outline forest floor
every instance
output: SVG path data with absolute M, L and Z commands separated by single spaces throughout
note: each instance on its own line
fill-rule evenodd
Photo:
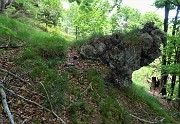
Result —
M 48 93 L 41 93 L 39 87 L 43 87 L 42 80 L 41 78 L 32 78 L 29 74 L 30 70 L 25 70 L 19 62 L 19 59 L 22 55 L 24 48 L 19 48 L 13 49 L 9 48 L 7 49 L 0 49 L 0 66 L 1 70 L 4 69 L 9 71 L 9 72 L 0 71 L 0 79 L 3 80 L 3 86 L 7 89 L 4 89 L 6 93 L 9 107 L 14 117 L 15 122 L 18 124 L 58 124 L 62 122 L 58 119 L 59 117 L 63 120 L 68 124 L 95 124 L 108 123 L 118 124 L 122 123 L 127 124 L 140 124 L 153 123 L 160 122 L 164 124 L 170 124 L 174 122 L 172 122 L 160 113 L 158 113 L 154 110 L 147 103 L 142 100 L 135 98 L 137 96 L 133 92 L 126 89 L 113 87 L 105 85 L 102 76 L 103 76 L 109 73 L 108 67 L 100 63 L 81 59 L 78 52 L 74 48 L 69 48 L 66 56 L 67 58 L 65 62 L 57 64 L 55 68 L 59 74 L 66 73 L 67 75 L 67 84 L 64 94 L 64 104 L 58 108 L 51 105 L 51 94 L 49 97 Z M 8 117 L 1 106 L 0 123 L 5 124 L 9 123 Z M 171 105 L 164 100 L 163 99 L 159 99 L 162 109 L 164 109 L 168 112 L 172 109 Z M 16 75 L 16 76 L 11 75 L 10 72 Z M 16 77 L 23 78 L 20 80 Z

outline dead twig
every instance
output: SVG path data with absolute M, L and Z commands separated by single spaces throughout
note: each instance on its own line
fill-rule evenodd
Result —
M 81 95 L 85 94 L 89 89 L 93 90 L 92 85 L 92 83 L 90 83 L 88 87 L 79 95 Z
M 58 116 L 55 112 L 39 104 L 34 101 L 28 99 L 23 96 L 20 95 L 15 93 L 15 92 L 9 89 L 4 87 L 3 85 L 2 88 L 6 90 L 16 96 L 22 99 L 27 102 L 31 103 L 49 112 L 50 112 L 58 119 L 63 123 L 61 124 L 66 124 L 63 119 Z
M 86 93 L 89 89 L 93 90 L 92 85 L 92 83 L 90 83 L 88 87 L 81 93 L 80 92 L 80 96 L 81 96 Z M 78 96 L 76 99 L 75 97 L 75 101 L 79 98 Z
M 50 104 L 51 109 L 53 112 L 53 107 L 51 102 L 50 99 L 50 98 L 46 89 L 43 83 L 39 82 L 42 86 L 45 92 L 47 97 Z
M 129 114 L 130 116 L 139 120 L 143 122 L 151 124 L 155 124 L 159 122 L 154 122 L 143 119 L 140 118 L 132 114 Z
M 15 122 L 12 115 L 7 102 L 7 98 L 3 88 L 4 86 L 3 87 L 3 83 L 5 79 L 5 78 L 1 81 L 0 82 L 0 91 L 2 98 L 2 102 L 4 109 L 8 116 L 9 120 L 11 124 L 15 124 Z
M 0 68 L 0 71 L 3 72 L 4 72 L 12 76 L 25 83 L 31 86 L 32 86 L 29 82 L 23 79 L 15 74 L 14 74 L 11 72 L 2 68 Z

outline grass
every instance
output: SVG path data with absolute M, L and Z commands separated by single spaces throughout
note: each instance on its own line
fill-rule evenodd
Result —
M 154 69 L 152 68 L 146 67 L 144 67 L 139 70 L 135 72 L 134 71 L 133 78 L 133 83 L 132 88 L 129 92 L 129 94 L 132 94 L 133 91 L 134 96 L 132 97 L 136 100 L 139 100 L 144 102 L 156 113 L 166 118 L 166 121 L 168 121 L 173 124 L 177 124 L 176 123 L 172 117 L 170 117 L 167 113 L 162 107 L 162 106 L 158 100 L 154 97 L 148 93 L 149 89 L 149 85 L 148 84 L 144 82 L 144 78 L 147 76 L 152 76 L 152 73 Z
M 75 48 L 78 50 L 79 50 L 79 46 L 80 46 L 84 43 L 93 38 L 101 37 L 105 36 L 100 32 L 94 32 L 88 36 L 85 36 L 81 38 L 76 40 L 76 39 L 71 42 L 70 44 Z
M 10 42 L 13 42 L 15 46 L 16 45 L 23 45 L 23 51 L 21 56 L 17 58 L 17 62 L 21 68 L 23 68 L 24 72 L 27 72 L 29 76 L 33 81 L 40 80 L 41 80 L 49 94 L 52 103 L 54 108 L 56 108 L 56 110 L 60 109 L 62 104 L 64 103 L 63 94 L 66 86 L 67 80 L 67 75 L 66 73 L 58 74 L 57 70 L 55 69 L 57 64 L 64 61 L 65 59 L 65 53 L 67 49 L 67 41 L 63 38 L 58 35 L 40 31 L 35 28 L 30 26 L 31 25 L 26 25 L 13 19 L 11 19 L 2 15 L 0 15 L 0 22 L 3 27 L 7 28 L 8 32 L 7 33 L 1 30 L 0 31 L 0 37 L 2 40 L 2 45 L 8 37 L 11 37 Z M 39 92 L 43 93 L 46 96 L 45 92 L 42 86 L 40 84 L 39 87 Z M 49 106 L 49 101 L 45 99 L 44 103 L 48 108 Z M 13 34 L 16 33 L 16 35 Z
M 58 35 L 52 34 L 49 33 L 36 30 L 32 27 L 24 24 L 17 21 L 4 16 L 0 15 L 0 19 L 1 25 L 2 25 L 7 28 L 10 29 L 11 32 L 15 32 L 17 37 L 16 37 L 12 35 L 14 33 L 6 34 L 2 35 L 2 32 L 0 31 L 2 38 L 6 37 L 8 37 L 3 35 L 7 35 L 12 38 L 10 42 L 15 42 L 15 44 L 23 44 L 24 46 L 30 48 L 28 49 L 36 53 L 42 57 L 48 58 L 52 58 L 59 57 L 63 56 L 67 48 L 67 41 L 63 38 Z
M 58 33 L 51 33 L 44 32 L 37 30 L 32 27 L 16 21 L 7 17 L 0 15 L 0 25 L 6 28 L 7 32 L 0 30 L 0 43 L 4 44 L 6 39 L 10 37 L 10 42 L 12 42 L 12 45 L 17 45 L 21 44 L 24 46 L 22 54 L 20 58 L 17 58 L 17 62 L 26 73 L 31 77 L 33 81 L 40 80 L 44 85 L 50 97 L 50 99 L 55 110 L 58 111 L 64 105 L 67 100 L 64 96 L 65 95 L 68 83 L 68 73 L 73 75 L 76 78 L 82 76 L 86 79 L 88 84 L 92 84 L 93 90 L 88 90 L 89 97 L 93 99 L 92 100 L 94 105 L 89 104 L 88 101 L 84 100 L 86 96 L 82 95 L 80 91 L 75 88 L 77 87 L 69 87 L 70 92 L 78 97 L 78 101 L 71 104 L 70 107 L 71 120 L 73 124 L 77 124 L 80 122 L 90 123 L 94 113 L 94 110 L 97 109 L 100 111 L 101 122 L 105 124 L 114 123 L 112 124 L 130 123 L 130 118 L 128 112 L 124 107 L 117 102 L 118 94 L 122 91 L 117 91 L 112 87 L 107 87 L 101 75 L 94 69 L 88 69 L 85 73 L 81 75 L 75 68 L 70 68 L 69 73 L 66 72 L 59 74 L 56 69 L 57 65 L 65 61 L 65 53 L 67 49 L 68 41 L 61 37 L 60 37 Z M 167 121 L 170 121 L 170 123 L 175 123 L 173 119 L 163 110 L 158 100 L 151 96 L 146 92 L 148 90 L 149 86 L 142 82 L 143 78 L 145 78 L 138 73 L 135 74 L 134 83 L 131 89 L 127 89 L 126 92 L 134 101 L 141 101 L 146 103 L 152 110 L 159 115 L 166 117 Z M 102 34 L 95 33 L 90 36 L 77 41 L 72 44 L 76 47 L 87 41 L 87 39 L 98 37 L 102 37 Z M 38 90 L 46 96 L 46 94 L 42 86 L 39 83 Z M 48 99 L 45 99 L 44 104 L 46 107 L 50 108 L 50 105 Z M 146 75 L 151 75 L 152 71 L 147 69 L 143 71 L 149 73 Z M 79 112 L 83 113 L 84 117 L 79 120 Z M 78 86 L 84 85 L 84 82 L 78 82 L 81 84 Z
M 83 95 L 79 95 L 78 100 L 78 101 L 72 104 L 71 107 L 71 120 L 73 124 L 84 123 L 90 123 L 93 116 L 94 115 L 98 116 L 99 120 L 95 120 L 99 123 L 110 124 L 108 123 L 119 124 L 127 122 L 128 122 L 127 115 L 126 117 L 127 114 L 123 108 L 123 106 L 120 106 L 118 102 L 117 101 L 117 96 L 114 91 L 113 93 L 113 88 L 111 89 L 112 88 L 107 89 L 107 88 L 102 77 L 100 75 L 95 69 L 89 69 L 82 75 L 88 82 L 86 83 L 91 84 L 92 84 L 92 89 L 86 90 L 90 100 L 92 97 L 92 103 L 86 101 L 85 99 L 89 99 Z M 82 118 L 78 114 L 78 113 L 82 113 L 86 115 L 88 115 L 83 118 L 83 120 L 78 118 Z M 77 95 L 81 93 L 77 90 L 73 90 L 73 94 L 76 94 Z M 100 115 L 98 114 L 93 110 L 98 109 L 99 109 L 100 113 Z M 73 72 L 72 72 L 73 74 L 75 73 Z

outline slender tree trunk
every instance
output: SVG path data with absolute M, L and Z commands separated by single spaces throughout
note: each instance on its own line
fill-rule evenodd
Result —
M 177 23 L 177 21 L 180 9 L 180 4 L 179 4 L 176 11 L 176 14 L 173 27 L 172 35 L 175 35 Z
M 177 7 L 176 14 L 173 27 L 172 35 L 175 36 L 176 32 L 177 21 L 180 9 L 180 3 Z M 176 81 L 176 75 L 174 75 L 172 76 L 171 87 L 171 95 L 170 95 L 172 98 L 174 91 L 174 89 Z M 178 60 L 177 61 L 178 57 L 178 51 L 177 50 L 179 49 L 176 49 L 176 43 L 175 42 L 177 41 L 172 41 L 174 46 L 175 52 L 175 57 L 174 64 L 176 64 Z M 171 55 L 168 60 L 169 61 L 168 64 L 170 64 L 170 59 Z M 172 54 L 172 51 L 169 53 Z
M 172 75 L 171 88 L 171 93 L 170 97 L 172 97 L 174 92 L 174 89 L 176 81 L 176 75 Z
M 179 76 L 179 81 L 178 90 L 179 88 L 178 93 L 178 108 L 180 112 L 180 74 Z
M 169 7 L 170 5 L 169 0 L 167 0 L 165 4 L 165 11 L 164 26 L 164 32 L 167 33 L 168 31 L 168 23 L 169 11 Z M 166 86 L 168 76 L 167 73 L 162 71 L 161 74 L 161 83 L 163 88 L 165 88 L 163 91 L 162 89 L 162 93 L 161 91 L 162 95 L 166 95 Z M 162 56 L 162 65 L 166 65 L 167 64 L 166 59 L 167 58 L 165 54 L 165 52 Z M 163 48 L 165 48 L 167 44 L 167 42 L 166 40 L 163 44 Z
M 1 0 L 1 5 L 0 12 L 3 13 L 5 9 L 6 0 Z

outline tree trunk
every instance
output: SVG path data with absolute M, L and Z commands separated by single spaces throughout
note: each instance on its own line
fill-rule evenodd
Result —
M 156 77 L 152 77 L 152 81 L 150 89 L 154 96 L 156 85 Z
M 170 97 L 172 97 L 174 92 L 174 89 L 176 81 L 176 75 L 174 75 L 172 76 L 171 85 L 171 92 Z
M 0 7 L 0 11 L 2 14 L 5 10 L 6 9 L 10 7 L 11 7 L 13 0 L 8 0 L 6 3 L 6 0 L 0 0 L 1 6 Z
M 168 31 L 168 23 L 169 11 L 169 7 L 170 5 L 169 0 L 167 0 L 165 4 L 165 11 L 164 26 L 164 32 L 167 33 Z M 166 89 L 167 77 L 168 77 L 167 73 L 162 71 L 161 74 L 161 84 L 164 86 L 160 86 L 164 88 L 165 89 L 161 90 L 162 92 L 161 93 L 166 95 Z M 166 65 L 166 57 L 165 52 L 162 56 L 162 65 Z M 163 48 L 165 48 L 167 44 L 167 39 L 163 44 Z
M 178 93 L 178 108 L 180 112 L 180 74 L 179 76 L 179 81 L 178 90 L 179 88 Z
M 179 4 L 176 11 L 176 14 L 173 27 L 172 35 L 175 35 L 177 23 L 177 21 L 180 9 L 180 4 Z
M 3 13 L 5 9 L 6 0 L 1 0 L 1 5 L 0 12 Z
M 180 3 L 177 7 L 175 18 L 174 22 L 173 27 L 172 35 L 175 36 L 176 32 L 177 21 L 179 13 L 180 7 Z M 176 81 L 176 75 L 174 75 L 172 76 L 171 87 L 171 93 L 170 97 L 172 97 L 174 92 L 174 89 Z M 176 59 L 178 59 L 177 56 L 178 52 L 176 48 L 176 43 L 175 42 L 177 41 L 172 41 L 175 51 L 175 58 L 174 63 L 175 65 L 178 60 Z M 170 55 L 168 61 L 168 64 L 170 64 L 170 60 L 172 56 L 171 55 L 172 55 L 172 51 L 171 50 Z

